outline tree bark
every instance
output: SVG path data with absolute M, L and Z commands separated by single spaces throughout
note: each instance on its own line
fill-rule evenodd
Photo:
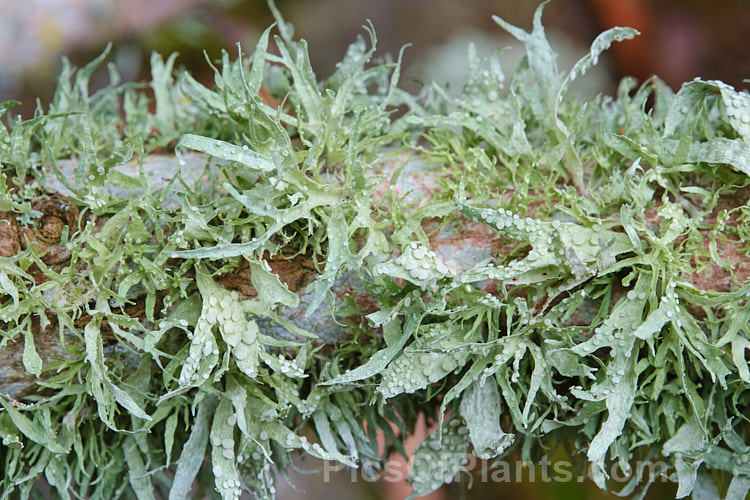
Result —
M 42 262 L 57 270 L 66 266 L 70 252 L 58 242 L 65 226 L 72 235 L 80 223 L 79 210 L 67 197 L 72 194 L 50 170 L 47 183 L 48 195 L 32 199 L 32 208 L 42 213 L 28 228 L 9 213 L 0 214 L 0 257 L 10 257 L 36 243 Z M 459 217 L 458 222 L 441 228 L 442 218 L 426 218 L 421 222 L 432 249 L 448 268 L 460 273 L 495 256 L 508 254 L 515 246 L 502 239 L 486 224 Z M 300 297 L 300 305 L 296 308 L 284 307 L 278 314 L 298 327 L 318 334 L 322 342 L 331 343 L 345 335 L 345 326 L 319 310 L 307 317 L 305 313 L 313 295 L 305 289 L 319 274 L 314 263 L 306 256 L 286 257 L 283 253 L 266 257 L 270 268 L 290 290 Z M 438 175 L 417 159 L 404 156 L 382 162 L 376 170 L 385 176 L 376 193 L 376 202 L 390 186 L 421 207 L 430 202 L 438 184 Z M 28 372 L 23 363 L 24 337 L 18 336 L 0 343 L 0 392 L 15 398 L 38 390 L 40 381 L 54 374 L 51 370 L 43 371 L 40 379 Z M 207 187 L 205 171 L 208 157 L 195 153 L 184 155 L 184 165 L 180 165 L 175 157 L 154 155 L 143 159 L 143 171 L 151 188 L 164 188 L 178 172 L 187 185 Z M 35 347 L 45 366 L 59 358 L 70 358 L 72 352 L 83 352 L 81 339 L 67 328 L 60 328 L 52 311 L 48 311 L 46 325 L 36 316 L 31 325 Z M 723 261 L 734 268 L 735 277 L 744 282 L 750 275 L 750 259 L 740 238 L 724 238 L 718 240 L 717 252 Z M 702 272 L 687 276 L 698 289 L 728 291 L 732 286 L 732 274 L 712 261 Z M 339 302 L 350 296 L 365 314 L 376 310 L 376 305 L 357 281 L 345 275 L 334 283 L 332 293 Z M 249 298 L 258 295 L 250 283 L 250 267 L 244 262 L 238 268 L 221 276 L 217 281 L 224 287 Z M 750 192 L 747 188 L 730 198 L 723 199 L 712 216 L 714 220 L 719 211 L 742 205 Z M 146 324 L 144 298 L 140 297 L 135 304 L 124 307 L 124 312 Z M 116 166 L 120 173 L 135 178 L 139 176 L 139 161 Z M 72 179 L 78 163 L 75 159 L 57 164 L 64 177 Z M 266 332 L 277 337 L 289 336 L 288 331 L 270 322 L 260 321 Z M 28 268 L 38 286 L 46 279 L 35 264 Z M 165 204 L 173 208 L 179 208 L 179 197 L 173 192 L 166 197 Z M 107 188 L 115 196 L 127 196 L 129 191 L 109 184 Z M 82 331 L 90 317 L 84 314 L 75 320 L 75 328 Z M 490 293 L 497 293 L 497 285 L 488 280 L 483 289 Z M 113 340 L 106 349 L 120 349 L 123 355 L 132 357 Z M 391 179 L 397 167 L 407 163 L 398 179 Z M 577 316 L 570 321 L 586 325 L 591 319 Z M 102 329 L 102 336 L 112 335 L 105 322 Z M 92 221 L 100 229 L 106 221 L 100 218 Z M 215 163 L 208 175 L 220 175 Z M 132 190 L 131 196 L 141 196 L 140 190 Z M 725 222 L 731 225 L 735 214 Z M 509 198 L 513 194 L 510 188 L 506 194 Z M 133 366 L 137 366 L 137 359 L 132 359 Z M 657 216 L 646 213 L 652 220 Z M 0 329 L 7 326 L 0 322 Z
M 0 257 L 11 257 L 35 243 L 42 262 L 57 271 L 66 266 L 71 253 L 59 242 L 63 229 L 66 225 L 70 234 L 79 229 L 79 209 L 67 198 L 73 193 L 49 170 L 47 182 L 47 195 L 32 199 L 32 208 L 43 213 L 27 228 L 10 213 L 0 213 L 0 219 L 8 222 L 0 225 Z M 278 313 L 296 326 L 316 333 L 326 344 L 344 336 L 345 326 L 319 310 L 307 317 L 305 312 L 313 295 L 304 289 L 318 276 L 315 264 L 305 256 L 287 257 L 283 254 L 266 257 L 271 269 L 289 289 L 300 297 L 300 305 L 296 308 L 285 307 Z M 426 229 L 435 233 L 431 239 L 431 246 L 447 266 L 459 272 L 491 257 L 493 247 L 498 247 L 491 240 L 495 233 L 482 223 L 466 221 L 463 227 L 437 231 L 441 220 L 430 219 L 425 222 Z M 205 169 L 208 158 L 203 154 L 192 153 L 183 156 L 184 165 L 180 165 L 174 156 L 153 155 L 144 159 L 143 170 L 151 189 L 165 188 L 178 171 L 187 185 L 198 186 L 206 183 Z M 0 351 L 0 392 L 15 397 L 33 392 L 39 388 L 39 381 L 53 374 L 47 370 L 38 378 L 26 370 L 23 363 L 24 337 L 18 336 L 5 342 Z M 421 204 L 428 203 L 435 189 L 437 176 L 418 160 L 404 157 L 383 162 L 379 168 L 386 177 L 377 193 L 380 198 L 387 189 L 393 173 L 402 162 L 407 162 L 407 167 L 393 187 L 398 192 L 408 192 L 411 200 Z M 46 326 L 36 316 L 31 326 L 37 352 L 46 366 L 55 359 L 70 358 L 72 352 L 84 350 L 81 340 L 67 328 L 60 328 L 52 311 L 48 311 Z M 332 292 L 338 301 L 350 295 L 363 312 L 373 312 L 375 305 L 362 287 L 349 276 L 344 276 L 333 285 Z M 250 283 L 250 267 L 244 262 L 238 268 L 221 276 L 217 281 L 224 287 L 250 299 L 258 294 Z M 146 324 L 144 296 L 123 311 Z M 58 162 L 58 167 L 66 179 L 73 180 L 78 163 L 75 159 Z M 140 162 L 134 161 L 115 167 L 120 173 L 138 179 Z M 266 332 L 277 337 L 290 336 L 284 328 L 261 319 Z M 47 279 L 35 264 L 29 270 L 38 286 Z M 172 191 L 164 202 L 170 208 L 179 208 L 179 197 Z M 127 189 L 107 184 L 110 194 L 123 197 L 129 194 Z M 90 318 L 84 314 L 75 321 L 76 328 L 81 332 Z M 104 218 L 88 219 L 100 228 L 107 222 Z M 112 334 L 104 323 L 101 335 L 106 337 Z M 219 175 L 219 169 L 213 166 L 209 175 Z M 130 196 L 141 196 L 141 190 L 131 191 Z M 112 342 L 109 349 L 118 349 L 117 342 Z M 132 360 L 132 365 L 137 366 L 137 360 Z

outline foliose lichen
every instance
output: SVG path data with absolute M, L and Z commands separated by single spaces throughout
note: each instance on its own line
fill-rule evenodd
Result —
M 111 71 L 111 85 L 91 94 L 87 83 L 107 54 L 78 71 L 66 62 L 52 103 L 30 119 L 10 118 L 0 128 L 0 364 L 16 373 L 0 394 L 0 496 L 27 498 L 42 477 L 62 497 L 114 498 L 125 493 L 151 499 L 158 487 L 174 499 L 189 496 L 195 481 L 213 496 L 233 500 L 244 490 L 261 499 L 275 496 L 275 475 L 301 453 L 355 467 L 364 462 L 382 464 L 414 427 L 420 412 L 440 425 L 418 450 L 411 480 L 415 494 L 425 494 L 456 478 L 467 452 L 492 461 L 515 455 L 527 463 L 545 455 L 552 443 L 568 444 L 602 489 L 616 486 L 607 473 L 615 463 L 633 473 L 618 493 L 642 496 L 654 480 L 633 464 L 661 460 L 680 496 L 717 487 L 743 499 L 750 485 L 747 414 L 750 408 L 748 263 L 750 159 L 750 96 L 721 82 L 693 80 L 674 93 L 658 80 L 623 80 L 616 95 L 583 101 L 567 93 L 568 83 L 584 74 L 611 43 L 636 35 L 622 27 L 604 32 L 571 71 L 559 70 L 542 26 L 540 6 L 531 33 L 495 20 L 526 46 L 527 56 L 507 79 L 499 55 L 472 59 L 462 95 L 455 97 L 436 83 L 413 95 L 399 88 L 400 59 L 375 59 L 375 31 L 353 43 L 333 76 L 320 83 L 310 65 L 305 41 L 297 41 L 283 18 L 262 34 L 252 56 L 223 54 L 210 89 L 175 67 L 175 57 L 152 56 L 152 98 Z M 416 200 L 395 187 L 402 169 L 418 163 L 428 168 L 430 196 Z M 34 198 L 62 197 L 79 211 L 77 220 L 49 226 Z M 448 265 L 434 241 L 443 232 L 452 232 L 451 262 L 462 260 L 454 242 L 465 238 L 466 265 Z M 310 275 L 291 280 L 268 263 L 302 258 Z M 165 179 L 159 161 L 177 165 Z M 384 179 L 386 160 L 398 166 Z

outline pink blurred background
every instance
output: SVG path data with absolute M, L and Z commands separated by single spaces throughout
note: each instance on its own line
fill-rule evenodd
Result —
M 113 58 L 125 80 L 144 80 L 148 74 L 147 60 L 152 49 L 163 53 L 180 52 L 180 62 L 193 72 L 211 78 L 202 50 L 215 58 L 223 47 L 233 52 L 236 42 L 251 50 L 261 30 L 273 21 L 265 0 L 31 0 L 18 2 L 4 0 L 0 2 L 0 100 L 18 99 L 24 102 L 23 115 L 32 112 L 37 96 L 44 103 L 50 98 L 63 54 L 80 66 L 95 57 L 109 41 L 114 42 Z M 750 57 L 747 50 L 747 36 L 750 32 L 750 1 L 740 0 L 553 0 L 545 10 L 544 24 L 563 51 L 561 61 L 577 59 L 601 30 L 615 25 L 637 27 L 644 35 L 615 47 L 592 87 L 596 90 L 610 90 L 619 76 L 632 75 L 642 80 L 656 73 L 674 88 L 696 76 L 708 79 L 720 79 L 742 88 L 744 78 L 750 78 Z M 395 54 L 405 42 L 413 45 L 406 53 L 404 75 L 424 74 L 447 81 L 460 75 L 467 41 L 474 38 L 481 47 L 519 46 L 490 20 L 493 13 L 528 30 L 537 1 L 503 0 L 277 0 L 277 5 L 285 17 L 296 26 L 296 35 L 308 39 L 313 65 L 321 79 L 329 74 L 368 18 L 378 32 L 380 51 Z

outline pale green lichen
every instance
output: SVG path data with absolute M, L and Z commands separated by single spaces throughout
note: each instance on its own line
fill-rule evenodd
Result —
M 40 375 L 40 393 L 0 397 L 1 495 L 27 497 L 42 476 L 63 497 L 113 498 L 125 493 L 149 499 L 160 484 L 170 489 L 169 499 L 189 497 L 193 483 L 213 497 L 236 498 L 243 489 L 262 499 L 275 496 L 274 463 L 281 472 L 298 452 L 355 467 L 362 462 L 384 463 L 375 430 L 382 430 L 387 451 L 400 450 L 420 411 L 445 423 L 418 448 L 412 482 L 416 495 L 430 492 L 462 472 L 462 454 L 532 461 L 546 454 L 550 443 L 565 442 L 581 452 L 575 459 L 592 462 L 595 482 L 606 489 L 610 465 L 658 459 L 668 464 L 680 496 L 718 486 L 741 499 L 749 488 L 747 411 L 750 407 L 748 274 L 721 252 L 729 244 L 746 264 L 749 226 L 745 205 L 750 161 L 750 96 L 721 82 L 696 80 L 674 93 L 655 78 L 638 88 L 626 78 L 615 97 L 598 97 L 584 104 L 566 93 L 568 82 L 581 77 L 610 44 L 636 34 L 622 27 L 603 33 L 570 72 L 559 72 L 538 9 L 531 34 L 495 19 L 526 46 L 527 56 L 508 80 L 496 55 L 481 61 L 472 54 L 463 94 L 455 98 L 436 84 L 413 96 L 399 88 L 400 62 L 374 60 L 375 34 L 353 43 L 334 75 L 318 84 L 303 42 L 292 39 L 291 27 L 278 17 L 278 38 L 266 29 L 251 57 L 223 55 L 211 89 L 174 67 L 176 58 L 152 57 L 153 101 L 110 69 L 111 85 L 90 95 L 87 82 L 106 54 L 79 71 L 66 63 L 52 104 L 28 120 L 10 118 L 0 129 L 3 222 L 33 230 L 40 219 L 31 202 L 51 187 L 63 191 L 82 212 L 80 228 L 67 228 L 63 242 L 71 257 L 61 266 L 46 265 L 36 243 L 0 259 L 2 350 L 23 343 L 22 363 L 28 374 Z M 461 233 L 468 220 L 487 225 L 497 241 L 482 241 L 481 262 L 455 267 L 444 262 L 431 231 Z M 304 255 L 317 271 L 309 287 L 295 294 L 271 269 L 268 259 Z M 437 186 L 419 200 L 393 189 L 407 165 L 423 165 Z M 123 172 L 164 148 L 185 168 L 149 181 L 160 169 L 147 162 L 132 177 Z M 44 360 L 32 332 L 50 321 L 66 356 Z M 221 286 L 219 277 L 246 265 L 257 296 L 246 296 Z M 703 290 L 692 279 L 711 265 L 727 274 L 726 287 Z M 620 493 L 643 494 L 655 479 L 636 472 Z M 400 162 L 383 192 L 382 160 Z M 198 160 L 188 149 L 211 156 L 200 176 L 191 169 Z M 275 107 L 258 97 L 262 86 L 281 102 Z M 144 311 L 130 316 L 123 305 L 142 302 Z M 48 281 L 35 285 L 36 270 Z

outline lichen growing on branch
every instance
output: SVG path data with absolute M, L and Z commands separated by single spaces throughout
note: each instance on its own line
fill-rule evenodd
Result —
M 433 83 L 414 95 L 399 88 L 400 60 L 375 58 L 376 33 L 355 40 L 334 74 L 321 83 L 311 68 L 305 44 L 282 19 L 263 33 L 252 55 L 223 56 L 210 89 L 175 67 L 176 58 L 153 55 L 150 94 L 140 84 L 122 83 L 112 66 L 109 86 L 90 94 L 87 82 L 108 54 L 79 70 L 65 64 L 53 102 L 30 119 L 10 118 L 0 129 L 0 328 L 0 496 L 27 498 L 42 477 L 63 497 L 186 498 L 193 488 L 231 500 L 245 490 L 260 498 L 274 497 L 276 476 L 300 453 L 344 464 L 383 463 L 424 414 L 441 425 L 415 453 L 428 474 L 413 474 L 414 494 L 425 494 L 452 480 L 467 452 L 491 461 L 514 455 L 531 462 L 563 445 L 602 488 L 618 488 L 623 495 L 642 495 L 656 478 L 628 468 L 638 462 L 661 460 L 682 498 L 696 488 L 717 488 L 743 499 L 750 485 L 750 373 L 748 369 L 750 190 L 750 96 L 718 81 L 691 81 L 674 93 L 656 78 L 639 86 L 625 78 L 615 97 L 599 96 L 584 102 L 566 92 L 613 42 L 633 37 L 635 31 L 618 27 L 601 34 L 573 69 L 560 71 L 542 28 L 540 6 L 530 33 L 495 19 L 526 47 L 526 56 L 507 80 L 500 63 L 502 53 L 472 61 L 459 97 Z M 633 475 L 624 485 L 609 481 L 614 463 Z M 2 114 L 17 103 L 0 104 Z

